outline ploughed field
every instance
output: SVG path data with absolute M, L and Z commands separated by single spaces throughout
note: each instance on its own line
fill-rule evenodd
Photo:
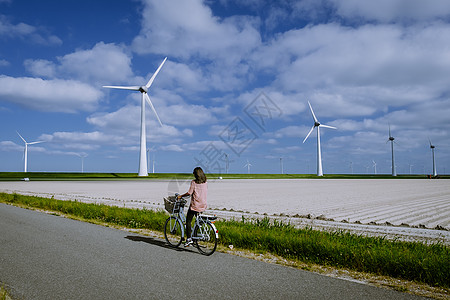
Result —
M 288 221 L 295 224 L 323 228 L 337 228 L 351 230 L 362 233 L 384 234 L 389 235 L 391 231 L 406 236 L 411 235 L 418 239 L 442 241 L 449 245 L 450 219 L 450 180 L 378 179 L 249 179 L 227 179 L 221 180 L 209 178 L 208 204 L 210 212 L 222 217 L 262 217 L 266 215 Z M 186 192 L 189 186 L 189 181 L 169 180 L 137 181 L 96 181 L 0 182 L 0 192 L 42 196 L 65 200 L 75 200 L 130 207 L 146 207 L 150 209 L 163 209 L 163 196 Z

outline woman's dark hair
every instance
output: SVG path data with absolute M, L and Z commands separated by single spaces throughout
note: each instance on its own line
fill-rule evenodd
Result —
M 195 183 L 200 184 L 207 182 L 207 180 L 206 176 L 203 171 L 201 167 L 197 167 L 193 170 L 193 174 L 195 178 Z

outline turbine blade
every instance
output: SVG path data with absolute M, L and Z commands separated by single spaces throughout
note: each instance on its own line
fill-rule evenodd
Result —
M 103 88 L 122 89 L 127 90 L 139 91 L 140 87 L 141 86 L 103 86 Z
M 22 140 L 26 143 L 26 140 L 22 137 L 18 131 L 16 131 L 16 132 Z
M 311 105 L 309 101 L 308 102 L 310 109 L 311 112 L 314 120 L 315 122 L 319 122 L 318 121 L 315 115 Z
M 155 114 L 159 123 L 161 127 L 163 126 L 161 121 L 151 101 L 147 93 L 144 93 L 145 98 L 147 102 L 148 103 Z
M 149 89 L 157 75 L 167 59 L 167 57 L 166 57 L 155 72 L 150 79 L 146 85 L 147 89 Z
M 37 142 L 31 142 L 27 144 L 30 145 L 31 145 L 46 142 L 44 141 L 35 141 Z
M 320 124 L 319 126 L 322 127 L 334 129 L 338 129 L 337 128 L 332 126 Z
M 303 144 L 305 142 L 310 135 L 314 129 L 315 126 L 313 124 L 313 126 L 303 141 Z

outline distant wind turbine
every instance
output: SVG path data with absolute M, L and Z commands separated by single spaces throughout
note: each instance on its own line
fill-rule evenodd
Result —
M 377 165 L 376 163 L 373 159 L 373 164 L 374 172 L 375 176 L 377 173 L 377 167 L 376 169 Z
M 41 143 L 45 141 L 28 142 L 21 136 L 19 132 L 16 131 L 19 136 L 23 141 L 25 143 L 24 156 L 24 171 L 26 174 L 27 170 L 27 161 L 28 145 L 31 145 Z
M 246 166 L 248 170 L 248 174 L 250 174 L 250 167 L 252 166 L 249 162 L 247 158 L 247 163 L 248 164 L 244 165 L 244 169 Z
M 75 155 L 81 158 L 81 173 L 84 173 L 84 158 L 85 158 L 89 155 L 85 154 L 81 154 L 75 153 Z
M 155 157 L 155 153 L 153 153 L 152 166 L 152 172 L 154 175 L 155 171 L 155 164 L 156 162 Z
M 394 157 L 394 142 L 395 138 L 391 135 L 390 124 L 389 126 L 389 137 L 387 142 L 391 142 L 391 146 L 392 164 L 392 176 L 397 176 L 396 167 Z
M 433 170 L 433 176 L 435 177 L 437 176 L 437 172 L 435 160 L 435 146 L 432 144 L 430 138 L 429 140 L 430 148 L 432 152 L 432 156 Z
M 226 165 L 226 174 L 228 174 L 229 170 L 229 157 L 227 153 L 225 153 Z
M 155 78 L 159 72 L 163 65 L 167 59 L 167 56 L 159 66 L 146 85 L 142 86 L 102 86 L 105 88 L 123 89 L 128 90 L 137 91 L 141 92 L 142 96 L 141 101 L 141 116 L 140 139 L 140 148 L 139 171 L 138 176 L 148 176 L 147 164 L 146 149 L 146 135 L 145 112 L 145 102 L 147 101 L 152 110 L 155 114 L 160 125 L 162 126 L 161 121 L 148 95 L 148 91 L 150 88 Z
M 333 129 L 338 129 L 335 127 L 321 124 L 316 117 L 309 101 L 308 102 L 309 106 L 314 122 L 314 124 L 309 132 L 303 141 L 304 144 L 314 129 L 317 128 L 317 176 L 323 176 L 322 161 L 321 154 L 320 133 L 320 127 L 330 128 Z

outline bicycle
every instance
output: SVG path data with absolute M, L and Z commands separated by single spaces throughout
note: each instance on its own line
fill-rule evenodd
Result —
M 175 248 L 179 247 L 183 240 L 185 240 L 185 228 L 186 218 L 184 212 L 184 207 L 187 202 L 185 198 L 177 199 L 178 194 L 175 194 L 175 197 L 164 198 L 165 205 L 165 209 L 171 214 L 165 223 L 164 230 L 164 236 L 167 242 L 170 246 Z M 192 236 L 193 244 L 201 254 L 208 256 L 214 253 L 217 247 L 218 235 L 218 231 L 215 226 L 214 223 L 217 217 L 215 216 L 204 215 L 200 212 L 195 219 L 195 223 L 192 232 Z

